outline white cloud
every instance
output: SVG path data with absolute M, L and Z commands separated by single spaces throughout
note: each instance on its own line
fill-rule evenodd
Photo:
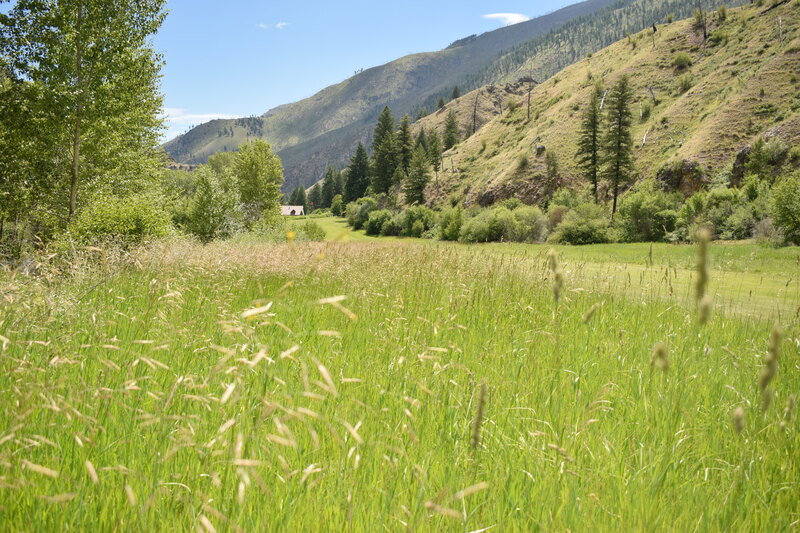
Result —
M 495 13 L 483 15 L 483 18 L 488 19 L 501 21 L 503 25 L 508 26 L 516 24 L 530 20 L 530 17 L 523 14 L 513 13 Z
M 269 24 L 261 23 L 257 24 L 257 27 L 263 29 L 274 29 L 281 30 L 285 28 L 290 25 L 288 22 L 280 22 L 273 24 Z
M 164 108 L 161 116 L 165 119 L 166 130 L 163 135 L 166 140 L 171 139 L 184 132 L 192 126 L 195 126 L 208 121 L 219 119 L 228 119 L 239 118 L 235 115 L 216 113 L 190 113 L 186 110 L 181 108 Z

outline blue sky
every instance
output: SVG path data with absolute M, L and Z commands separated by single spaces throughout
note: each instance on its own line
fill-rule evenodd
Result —
M 192 126 L 219 117 L 259 115 L 274 107 L 310 96 L 327 86 L 342 81 L 359 69 L 379 65 L 411 53 L 438 50 L 467 35 L 493 30 L 507 23 L 541 15 L 573 3 L 577 0 L 503 1 L 456 0 L 407 0 L 394 2 L 357 0 L 324 1 L 204 0 L 168 0 L 169 15 L 154 43 L 165 59 L 163 90 L 169 123 L 165 138 L 171 138 Z

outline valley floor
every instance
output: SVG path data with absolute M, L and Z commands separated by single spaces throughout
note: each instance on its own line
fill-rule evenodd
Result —
M 420 241 L 359 240 L 352 232 L 346 242 L 272 244 L 159 243 L 117 263 L 110 259 L 37 280 L 5 275 L 0 282 L 0 529 L 325 531 L 426 530 L 468 531 L 789 530 L 800 525 L 800 427 L 789 398 L 800 390 L 798 249 L 770 250 L 747 244 L 712 246 L 711 292 L 715 302 L 709 323 L 699 324 L 692 293 L 696 249 L 682 246 L 619 245 L 557 249 L 564 285 L 555 295 L 545 246 L 501 245 L 468 246 Z M 762 393 L 758 380 L 771 346 L 779 358 L 778 372 Z M 322 218 L 328 237 L 335 239 L 339 221 Z

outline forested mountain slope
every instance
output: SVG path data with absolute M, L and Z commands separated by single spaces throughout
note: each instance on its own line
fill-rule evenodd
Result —
M 769 4 L 729 10 L 724 21 L 714 12 L 708 13 L 708 40 L 690 19 L 647 29 L 583 59 L 537 86 L 531 91 L 531 119 L 527 109 L 527 84 L 502 85 L 471 92 L 417 123 L 416 128 L 443 130 L 444 118 L 451 108 L 456 113 L 463 132 L 472 129 L 474 102 L 488 103 L 480 120 L 491 119 L 474 134 L 445 155 L 444 169 L 429 189 L 429 203 L 443 203 L 454 197 L 485 205 L 506 197 L 519 196 L 527 201 L 537 201 L 560 184 L 581 182 L 575 158 L 581 118 L 596 84 L 609 88 L 624 74 L 629 74 L 634 91 L 634 156 L 638 178 L 657 177 L 686 192 L 696 190 L 722 171 L 735 180 L 742 178 L 741 162 L 748 149 L 759 137 L 776 137 L 789 146 L 800 144 L 800 2 L 794 0 L 769 10 Z M 556 178 L 547 175 L 546 153 L 557 162 Z M 678 56 L 687 56 L 691 64 L 682 68 L 675 65 Z

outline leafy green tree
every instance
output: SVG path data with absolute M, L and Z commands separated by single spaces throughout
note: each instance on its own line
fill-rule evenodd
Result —
M 786 178 L 775 186 L 773 190 L 770 211 L 775 227 L 781 230 L 786 243 L 796 245 L 800 245 L 800 170 L 791 176 Z
M 457 118 L 455 113 L 451 108 L 446 118 L 444 136 L 444 149 L 445 151 L 450 149 L 460 142 L 461 136 Z
M 404 182 L 403 191 L 405 195 L 405 200 L 407 204 L 424 204 L 425 200 L 424 193 L 426 187 L 430 180 L 428 155 L 421 147 L 417 147 L 413 153 L 409 172 Z
M 606 169 L 606 175 L 612 187 L 613 200 L 612 217 L 616 213 L 619 190 L 622 185 L 632 180 L 633 176 L 633 144 L 631 133 L 632 115 L 630 109 L 633 94 L 628 76 L 624 75 L 610 91 L 608 98 L 607 130 L 604 141 L 604 161 Z
M 600 170 L 600 159 L 602 138 L 601 134 L 602 114 L 601 116 L 599 90 L 595 87 L 583 117 L 579 134 L 577 157 L 577 162 L 584 176 L 592 185 L 594 201 L 598 204 L 598 181 Z
M 333 215 L 338 216 L 342 216 L 344 209 L 344 204 L 343 199 L 341 194 L 334 195 L 331 205 L 331 211 Z
M 344 202 L 348 204 L 362 198 L 365 194 L 370 182 L 369 177 L 369 161 L 366 149 L 362 143 L 359 143 L 357 150 L 351 160 L 348 170 L 347 180 L 345 185 Z
M 269 144 L 260 138 L 241 144 L 234 165 L 234 171 L 238 184 L 240 199 L 245 208 L 246 224 L 250 225 L 265 214 L 277 215 L 282 197 L 280 190 L 283 180 L 283 171 L 280 159 L 273 153 Z
M 36 157 L 29 166 L 36 171 L 28 178 L 37 180 L 46 207 L 66 214 L 65 220 L 71 219 L 80 207 L 79 197 L 97 192 L 132 193 L 142 188 L 132 181 L 130 176 L 156 176 L 161 162 L 155 149 L 159 142 L 162 101 L 158 88 L 162 59 L 153 51 L 151 38 L 164 21 L 166 0 L 61 0 L 57 1 L 17 0 L 12 9 L 0 18 L 0 57 L 10 58 L 5 70 L 20 104 L 14 125 L 23 128 L 14 133 L 18 143 L 36 147 L 25 157 Z
M 398 163 L 404 174 L 407 175 L 409 171 L 415 144 L 414 146 L 410 129 L 410 120 L 408 115 L 404 115 L 401 121 L 399 129 L 396 136 L 397 142 Z
M 373 138 L 373 172 L 371 185 L 374 193 L 387 193 L 391 187 L 395 171 L 398 166 L 399 158 L 393 117 L 390 109 L 385 107 L 378 119 Z
M 216 238 L 227 236 L 230 232 L 229 223 L 236 204 L 237 199 L 234 191 L 226 188 L 211 166 L 203 165 L 195 171 L 197 178 L 195 193 L 191 201 L 188 212 L 187 230 L 206 243 Z

